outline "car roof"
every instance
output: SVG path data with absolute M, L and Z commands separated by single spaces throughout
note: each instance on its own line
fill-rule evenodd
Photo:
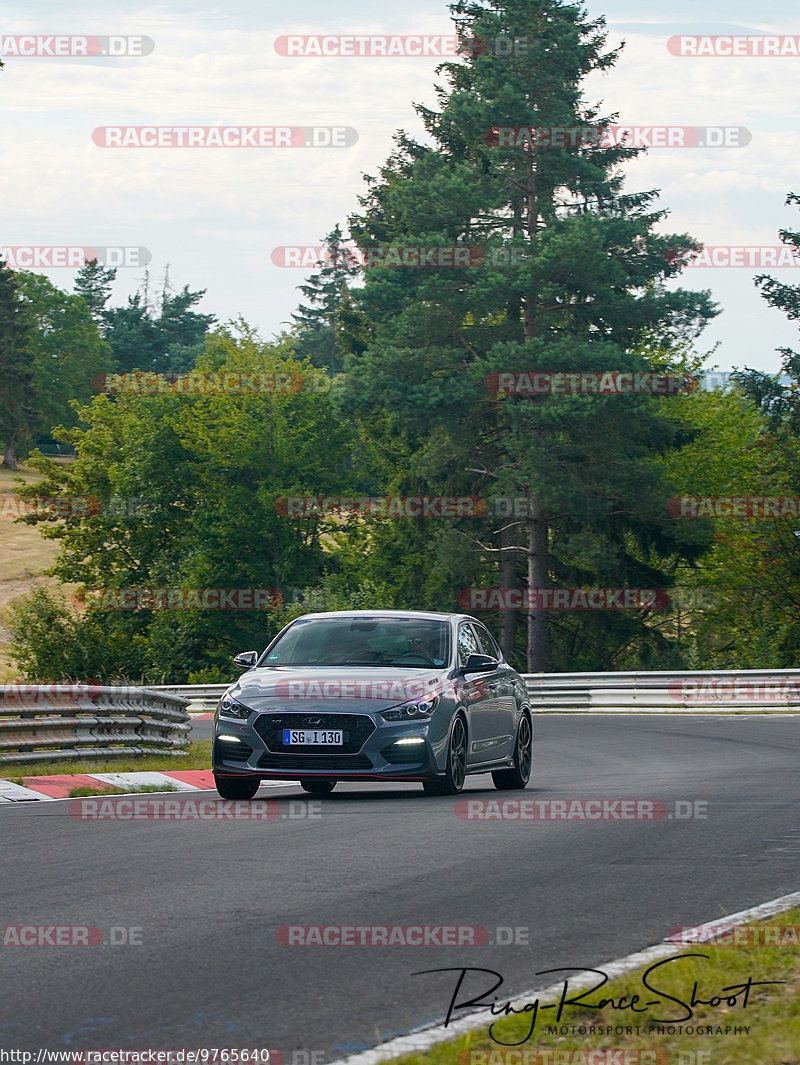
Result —
M 351 617 L 356 616 L 375 617 L 377 616 L 402 619 L 449 620 L 456 618 L 475 619 L 461 613 L 449 613 L 430 611 L 424 611 L 385 609 L 370 609 L 336 611 L 312 613 L 301 615 L 303 619 L 322 618 Z

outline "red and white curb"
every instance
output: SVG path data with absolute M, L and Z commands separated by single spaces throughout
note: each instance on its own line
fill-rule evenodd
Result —
M 376 1065 L 404 1055 L 425 1052 L 435 1046 L 490 1025 L 498 1019 L 497 1014 L 483 1009 L 453 1022 L 446 1028 L 440 1023 L 425 1026 L 403 1037 L 395 1038 L 371 1049 L 336 1060 L 330 1065 Z M 753 921 L 765 919 L 800 905 L 800 892 L 796 892 L 757 906 L 693 928 L 683 928 L 684 935 L 699 940 L 721 929 L 726 929 Z M 611 979 L 658 960 L 683 953 L 691 943 L 675 944 L 664 942 L 619 959 L 597 966 Z M 522 1012 L 524 1006 L 537 998 L 544 1002 L 549 999 L 558 1000 L 564 986 L 563 982 L 543 988 L 537 988 L 523 992 L 510 1003 L 515 1012 Z M 590 988 L 597 979 L 596 974 L 588 974 L 584 977 L 570 978 L 570 989 L 581 990 Z
M 211 770 L 163 772 L 91 773 L 25 777 L 25 786 L 20 785 L 8 780 L 0 779 L 0 803 L 67 798 L 71 790 L 84 787 L 100 790 L 129 787 L 160 786 L 166 791 L 198 791 L 215 787 Z
M 25 777 L 25 786 L 20 785 L 12 781 L 0 778 L 0 804 L 68 798 L 71 790 L 78 788 L 90 788 L 98 790 L 117 788 L 161 787 L 165 791 L 192 792 L 216 790 L 212 770 L 187 770 L 185 771 L 159 772 L 91 773 Z M 262 786 L 273 787 L 285 785 L 284 781 L 262 782 Z

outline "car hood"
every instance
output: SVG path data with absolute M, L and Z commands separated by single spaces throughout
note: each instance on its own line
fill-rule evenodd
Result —
M 246 673 L 228 690 L 228 694 L 254 710 L 304 711 L 308 710 L 333 712 L 363 709 L 369 711 L 385 709 L 413 699 L 442 693 L 453 685 L 447 678 L 447 669 L 356 667 L 283 667 L 254 668 Z

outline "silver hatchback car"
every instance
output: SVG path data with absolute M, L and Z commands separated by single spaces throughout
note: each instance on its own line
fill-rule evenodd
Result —
M 285 627 L 260 654 L 252 650 L 235 656 L 235 664 L 246 671 L 223 695 L 214 717 L 213 772 L 218 793 L 228 799 L 252 799 L 263 779 L 299 781 L 304 790 L 315 795 L 328 795 L 339 781 L 419 781 L 428 794 L 458 794 L 467 774 L 491 772 L 495 786 L 501 790 L 526 788 L 531 777 L 533 741 L 532 717 L 525 682 L 505 661 L 494 639 L 481 622 L 467 615 L 395 610 L 363 610 L 302 615 Z

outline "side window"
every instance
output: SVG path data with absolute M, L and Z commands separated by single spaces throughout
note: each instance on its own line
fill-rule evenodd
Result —
M 499 661 L 502 659 L 502 654 L 496 642 L 486 628 L 481 625 L 475 624 L 474 628 L 483 652 Z
M 469 654 L 474 653 L 480 653 L 478 643 L 471 627 L 466 623 L 460 623 L 458 634 L 458 653 L 459 665 L 465 665 Z

